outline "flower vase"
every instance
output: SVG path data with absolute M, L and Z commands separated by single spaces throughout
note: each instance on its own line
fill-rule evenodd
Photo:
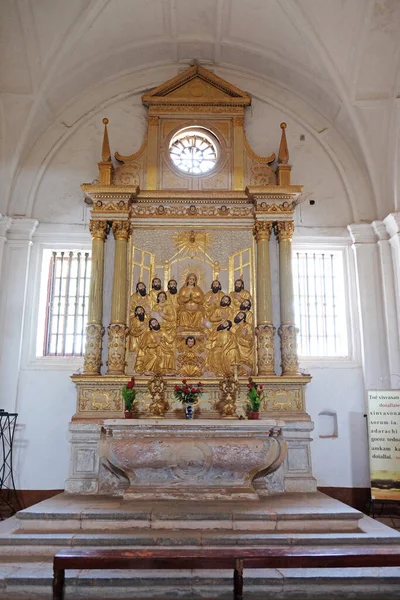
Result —
M 133 417 L 133 412 L 131 411 L 125 410 L 124 413 L 125 418 L 128 419 L 132 419 Z
M 253 411 L 250 414 L 251 420 L 258 420 L 259 418 L 259 414 L 261 413 Z
M 188 402 L 186 403 L 185 404 L 185 413 L 186 419 L 193 419 L 194 417 L 194 411 L 193 404 L 192 402 Z

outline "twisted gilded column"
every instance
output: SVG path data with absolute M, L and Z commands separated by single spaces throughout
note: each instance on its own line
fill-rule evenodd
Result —
M 104 244 L 107 230 L 107 221 L 103 220 L 96 221 L 91 219 L 90 224 L 90 231 L 92 235 L 92 250 L 91 275 L 88 310 L 88 321 L 86 329 L 86 343 L 84 361 L 84 374 L 100 374 L 102 347 L 102 338 L 104 331 L 102 323 L 103 309 Z
M 270 268 L 270 260 L 269 245 L 272 228 L 272 223 L 267 221 L 256 221 L 253 230 L 257 245 L 257 322 L 256 331 L 257 341 L 258 375 L 274 375 L 274 339 L 275 329 L 272 323 L 272 298 Z
M 292 239 L 294 231 L 294 221 L 281 221 L 276 223 L 275 228 L 279 243 L 279 265 L 280 287 L 280 301 L 281 325 L 278 331 L 281 341 L 282 375 L 299 375 L 299 368 L 297 352 L 297 342 L 296 338 L 297 332 L 295 325 L 294 312 L 293 280 L 292 269 Z
M 125 370 L 125 347 L 127 328 L 126 324 L 127 300 L 127 243 L 130 232 L 130 223 L 127 221 L 114 221 L 112 227 L 115 240 L 115 245 L 114 266 L 112 296 L 111 313 L 111 322 L 108 328 L 108 360 L 107 362 L 109 374 L 123 374 Z

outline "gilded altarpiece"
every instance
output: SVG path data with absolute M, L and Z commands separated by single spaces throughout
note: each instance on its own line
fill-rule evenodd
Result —
M 263 158 L 253 152 L 245 136 L 244 115 L 252 100 L 249 95 L 196 64 L 142 97 L 148 111 L 148 132 L 138 152 L 129 156 L 111 155 L 107 118 L 103 120 L 105 126 L 98 184 L 82 184 L 86 200 L 90 205 L 93 236 L 93 278 L 91 284 L 87 345 L 84 373 L 72 377 L 78 388 L 77 418 L 114 418 L 123 416 L 121 388 L 128 376 L 135 375 L 138 392 L 135 415 L 141 419 L 151 416 L 152 399 L 150 381 L 161 375 L 165 389 L 165 418 L 183 418 L 182 408 L 174 399 L 172 386 L 184 376 L 204 381 L 206 392 L 195 412 L 197 417 L 217 419 L 224 415 L 224 380 L 233 376 L 238 390 L 233 418 L 246 418 L 247 378 L 264 385 L 265 396 L 260 415 L 307 420 L 304 397 L 305 386 L 309 379 L 298 372 L 290 261 L 294 212 L 303 187 L 290 183 L 289 154 L 286 139 L 286 124 L 281 123 L 281 142 L 277 153 Z M 115 250 L 110 324 L 103 324 L 104 248 L 110 235 L 115 237 Z M 279 244 L 280 296 L 280 323 L 276 322 L 272 304 L 269 244 L 275 234 Z M 274 343 L 278 335 L 282 354 L 275 358 Z M 101 364 L 102 349 L 108 348 L 107 364 Z

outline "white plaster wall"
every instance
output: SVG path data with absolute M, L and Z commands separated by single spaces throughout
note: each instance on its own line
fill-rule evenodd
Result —
M 36 306 L 34 279 L 38 276 L 35 249 L 40 239 L 34 237 L 28 275 L 27 310 L 21 339 L 6 340 L 11 347 L 22 343 L 22 363 L 16 383 L 17 396 L 7 399 L 7 405 L 19 411 L 19 422 L 16 443 L 16 482 L 20 489 L 50 489 L 63 488 L 69 460 L 67 424 L 75 410 L 76 392 L 68 376 L 76 369 L 61 359 L 60 366 L 44 367 L 33 363 L 29 349 L 35 332 L 31 322 L 34 317 L 28 307 Z M 79 184 L 92 181 L 98 176 L 97 163 L 100 157 L 102 130 L 101 118 L 106 115 L 110 120 L 109 134 L 112 151 L 129 154 L 138 149 L 142 143 L 146 128 L 145 111 L 140 102 L 140 94 L 134 94 L 109 103 L 105 109 L 97 105 L 94 98 L 91 114 L 81 115 L 80 127 L 74 127 L 53 154 L 41 176 L 33 201 L 31 216 L 47 227 L 47 244 L 71 242 L 70 225 L 78 224 L 90 240 L 87 229 L 88 212 L 84 205 Z M 329 237 L 333 227 L 345 227 L 355 219 L 350 192 L 338 160 L 321 140 L 302 125 L 300 117 L 278 108 L 271 103 L 256 98 L 246 118 L 247 137 L 254 150 L 265 155 L 278 150 L 281 121 L 286 121 L 289 146 L 293 165 L 293 183 L 305 184 L 305 201 L 297 215 L 298 224 L 307 228 L 310 235 L 317 227 L 324 227 L 324 235 Z M 364 387 L 360 356 L 355 356 L 353 361 L 347 365 L 302 366 L 314 376 L 307 393 L 307 408 L 313 420 L 318 424 L 318 413 L 325 409 L 337 411 L 340 435 L 335 439 L 321 439 L 316 429 L 312 450 L 314 470 L 320 486 L 368 486 L 367 450 L 364 418 Z M 315 206 L 309 206 L 308 199 L 316 199 Z M 299 141 L 302 134 L 306 136 L 304 141 Z M 12 277 L 23 276 L 13 272 Z

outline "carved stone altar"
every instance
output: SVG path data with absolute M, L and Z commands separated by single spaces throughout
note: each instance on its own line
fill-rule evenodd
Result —
M 255 477 L 270 473 L 279 467 L 286 455 L 286 443 L 282 440 L 279 422 L 270 420 L 256 423 L 251 421 L 219 421 L 199 420 L 188 422 L 177 420 L 166 422 L 150 419 L 129 422 L 118 420 L 106 420 L 103 425 L 99 447 L 99 457 L 102 468 L 99 475 L 99 490 L 109 493 L 119 494 L 123 491 L 123 499 L 148 500 L 259 500 L 258 495 L 252 483 Z
M 244 116 L 252 97 L 197 64 L 142 96 L 148 111 L 148 131 L 140 150 L 131 155 L 111 154 L 107 119 L 103 119 L 104 132 L 98 183 L 82 184 L 86 202 L 91 205 L 92 269 L 84 371 L 71 377 L 78 389 L 77 409 L 71 424 L 71 468 L 66 490 L 75 493 L 115 493 L 143 499 L 151 496 L 221 498 L 238 496 L 248 498 L 291 491 L 315 491 L 310 455 L 310 433 L 313 427 L 305 405 L 305 386 L 312 379 L 299 373 L 293 302 L 291 251 L 295 212 L 303 186 L 292 185 L 285 123 L 281 123 L 281 139 L 277 155 L 259 157 L 250 147 L 245 135 Z M 192 425 L 178 422 L 185 417 L 172 392 L 182 377 L 202 382 L 204 391 Z M 135 425 L 109 420 L 123 417 L 121 389 L 129 375 L 136 378 Z M 260 426 L 247 421 L 247 378 L 264 387 Z M 274 234 L 279 245 L 279 279 L 271 272 L 270 250 Z M 106 253 L 115 260 L 111 286 L 104 287 Z M 279 311 L 273 305 L 272 287 L 279 286 Z M 110 302 L 110 322 L 104 322 L 103 302 Z M 112 249 L 106 242 L 112 231 L 116 243 Z M 270 432 L 279 421 L 280 436 Z M 280 340 L 280 358 L 276 359 L 277 336 Z M 150 417 L 165 417 L 163 426 Z M 190 426 L 197 435 L 187 437 Z M 108 344 L 102 339 L 108 331 Z

